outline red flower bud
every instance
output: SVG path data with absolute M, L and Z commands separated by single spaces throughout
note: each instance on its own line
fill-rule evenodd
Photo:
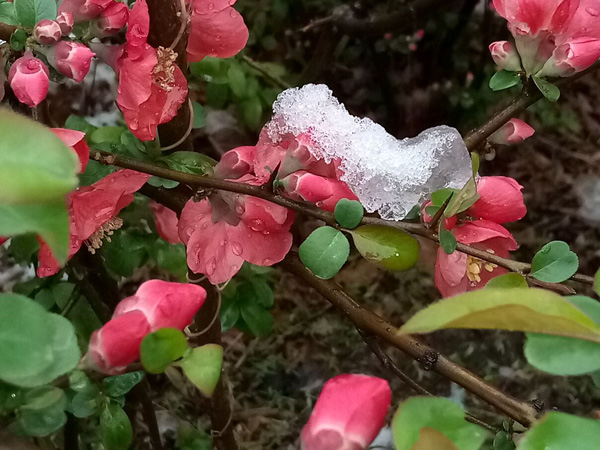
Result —
M 491 136 L 487 139 L 493 143 L 505 145 L 519 143 L 533 135 L 535 131 L 533 128 L 523 121 L 518 119 L 513 118 Z
M 62 35 L 61 28 L 59 24 L 55 21 L 48 19 L 43 19 L 38 22 L 35 27 L 33 33 L 34 38 L 40 43 L 46 45 L 53 45 L 61 39 Z
M 85 45 L 80 43 L 69 41 L 62 41 L 57 44 L 49 48 L 44 51 L 49 63 L 60 73 L 78 82 L 82 81 L 89 71 L 92 57 L 96 55 Z
M 127 25 L 129 14 L 129 10 L 126 4 L 119 2 L 114 2 L 101 12 L 99 18 L 92 23 L 92 28 L 93 34 L 97 37 L 104 37 L 116 35 L 122 29 Z
M 71 32 L 73 28 L 74 24 L 74 18 L 72 12 L 65 11 L 58 14 L 56 21 L 59 25 L 63 36 L 68 36 Z
M 49 86 L 49 71 L 45 64 L 40 60 L 34 57 L 31 52 L 27 52 L 24 56 L 16 60 L 9 72 L 9 83 L 15 95 L 20 102 L 25 104 L 30 107 L 35 107 L 44 100 L 48 92 Z

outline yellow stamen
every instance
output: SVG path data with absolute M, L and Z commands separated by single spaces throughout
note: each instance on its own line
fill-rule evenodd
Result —
M 482 269 L 486 270 L 487 272 L 491 272 L 499 266 L 490 262 L 484 261 L 478 258 L 468 255 L 467 258 L 467 276 L 470 282 L 473 284 L 481 282 L 481 275 Z M 486 250 L 493 254 L 495 253 L 491 250 Z
M 160 87 L 168 92 L 172 90 L 172 86 L 175 80 L 175 64 L 178 54 L 171 49 L 160 46 L 157 49 L 157 63 L 153 70 L 153 74 L 155 75 L 155 81 Z
M 112 242 L 110 236 L 114 235 L 114 231 L 120 229 L 123 224 L 123 220 L 118 217 L 114 217 L 104 224 L 86 240 L 84 242 L 88 250 L 91 254 L 95 254 L 96 250 L 102 246 L 103 241 L 104 237 L 108 242 Z

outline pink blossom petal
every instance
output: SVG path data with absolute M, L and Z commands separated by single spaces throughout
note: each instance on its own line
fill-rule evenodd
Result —
M 477 185 L 477 190 L 481 197 L 467 210 L 469 215 L 476 218 L 488 220 L 500 224 L 519 220 L 524 217 L 527 211 L 526 207 L 524 203 L 522 191 L 523 187 L 515 180 L 508 177 L 495 176 L 493 177 L 483 177 L 478 180 Z
M 479 220 L 471 221 L 457 227 L 453 231 L 457 241 L 468 245 L 482 242 L 497 238 L 502 239 L 505 243 L 504 248 L 511 251 L 516 250 L 518 245 L 511 233 L 499 224 L 487 220 L 483 220 Z
M 176 244 L 181 243 L 178 227 L 178 218 L 175 212 L 160 204 L 155 202 L 150 202 L 149 206 L 153 212 L 157 230 L 160 237 L 171 244 Z
M 88 162 L 90 150 L 85 140 L 85 133 L 79 131 L 60 128 L 52 128 L 51 130 L 62 140 L 64 144 L 71 148 L 76 154 L 79 160 L 79 166 L 78 173 L 84 172 Z

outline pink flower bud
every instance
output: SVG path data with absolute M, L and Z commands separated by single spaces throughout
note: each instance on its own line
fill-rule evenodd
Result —
M 537 76 L 563 77 L 567 77 L 586 69 L 596 62 L 600 57 L 600 39 L 588 38 L 576 38 L 557 47 L 552 56 L 547 62 Z
M 96 17 L 107 7 L 112 3 L 114 3 L 114 0 L 63 0 L 60 4 L 58 8 L 59 13 L 67 12 L 71 13 L 75 23 L 88 21 Z
M 336 203 L 343 198 L 354 200 L 358 199 L 345 183 L 335 178 L 327 178 L 304 171 L 298 171 L 285 178 L 283 182 L 286 192 L 290 197 L 314 203 L 320 208 L 330 211 L 334 211 Z
M 256 150 L 256 146 L 243 146 L 231 150 L 225 153 L 221 158 L 219 162 L 215 167 L 214 171 L 214 175 L 219 178 L 226 179 L 237 179 L 252 172 Z
M 25 104 L 30 107 L 35 107 L 44 100 L 48 92 L 49 86 L 49 71 L 45 64 L 40 60 L 34 57 L 31 52 L 26 52 L 26 55 L 16 60 L 9 72 L 9 83 L 15 95 L 20 102 Z
M 177 244 L 182 242 L 179 237 L 178 220 L 176 213 L 170 209 L 156 202 L 150 202 L 150 209 L 153 211 L 157 230 L 160 237 L 171 244 Z
M 303 429 L 301 438 L 303 450 L 364 450 L 371 444 L 385 423 L 385 418 L 391 402 L 391 390 L 387 381 L 380 378 L 363 375 L 340 375 L 326 382 L 313 410 L 308 422 Z
M 139 311 L 132 311 L 112 319 L 101 328 L 92 333 L 88 352 L 84 358 L 85 363 L 106 374 L 119 374 L 130 364 L 134 362 L 139 358 L 141 342 L 146 335 L 151 332 L 151 327 L 145 315 Z
M 196 284 L 168 282 L 160 280 L 150 280 L 143 283 L 138 289 L 135 295 L 124 299 L 117 306 L 112 318 L 115 318 L 126 315 L 134 311 L 142 312 L 148 321 L 152 331 L 167 327 L 176 328 L 181 330 L 191 323 L 194 316 L 203 304 L 206 297 L 206 291 Z
M 36 40 L 40 43 L 46 45 L 52 45 L 56 43 L 61 39 L 62 35 L 61 28 L 59 24 L 55 21 L 48 19 L 43 19 L 38 22 L 34 28 L 33 35 Z
M 92 28 L 93 34 L 97 37 L 104 37 L 113 36 L 119 33 L 119 31 L 127 25 L 129 14 L 129 10 L 126 4 L 121 2 L 114 2 L 101 12 L 99 18 L 92 23 Z
M 520 58 L 516 49 L 512 43 L 507 41 L 497 41 L 490 44 L 489 49 L 495 63 L 501 68 L 508 71 L 518 71 L 522 70 Z
M 68 36 L 71 32 L 73 28 L 74 24 L 74 20 L 72 12 L 65 11 L 58 14 L 56 21 L 59 25 L 63 36 Z
M 64 144 L 71 148 L 77 156 L 79 160 L 78 174 L 84 172 L 88 162 L 90 150 L 85 140 L 85 133 L 78 131 L 69 129 L 57 128 L 53 128 L 52 131 L 62 140 Z
M 492 143 L 505 145 L 519 143 L 533 135 L 535 131 L 533 128 L 523 121 L 518 119 L 513 118 L 487 139 Z
M 61 41 L 53 46 L 41 51 L 43 51 L 49 62 L 58 72 L 78 82 L 82 81 L 89 71 L 92 57 L 96 55 L 85 45 L 80 43 L 69 41 Z

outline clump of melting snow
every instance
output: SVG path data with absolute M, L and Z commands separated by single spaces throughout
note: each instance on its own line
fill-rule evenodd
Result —
M 443 187 L 460 188 L 472 177 L 470 156 L 460 135 L 456 129 L 446 126 L 440 126 L 426 130 L 415 138 L 398 140 L 386 132 L 384 128 L 367 118 L 358 118 L 350 115 L 344 106 L 332 95 L 332 91 L 327 86 L 310 84 L 300 88 L 289 89 L 280 94 L 274 105 L 274 116 L 267 126 L 267 132 L 271 140 L 276 143 L 286 135 L 309 135 L 313 143 L 308 147 L 313 157 L 327 161 L 340 160 L 343 174 L 341 178 L 352 189 L 368 212 L 378 212 L 385 219 L 402 220 L 412 207 L 431 195 L 435 191 Z

